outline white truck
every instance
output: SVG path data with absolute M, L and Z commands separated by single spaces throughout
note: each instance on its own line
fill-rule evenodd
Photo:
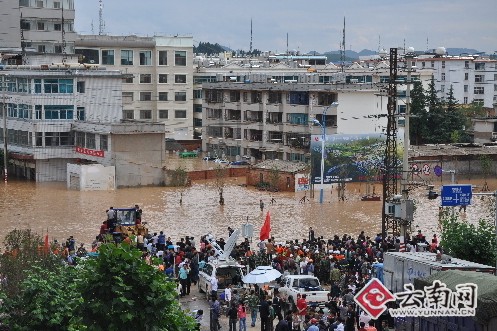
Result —
M 404 291 L 404 284 L 413 283 L 414 278 L 425 278 L 437 272 L 447 270 L 461 270 L 482 272 L 489 273 L 495 273 L 495 268 L 490 266 L 463 260 L 444 255 L 440 261 L 436 260 L 436 253 L 424 252 L 388 252 L 384 253 L 383 272 L 384 285 L 393 293 Z
M 306 299 L 307 303 L 314 304 L 318 304 L 328 302 L 328 295 L 329 291 L 324 290 L 321 286 L 318 278 L 313 276 L 305 275 L 290 275 L 285 277 L 282 281 L 282 286 L 277 289 L 284 297 L 291 296 L 295 305 L 297 301 L 297 294 L 306 294 Z

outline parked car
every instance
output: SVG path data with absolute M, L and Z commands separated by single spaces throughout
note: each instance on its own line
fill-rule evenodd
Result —
M 230 162 L 228 160 L 220 159 L 215 159 L 214 162 L 216 163 L 228 165 Z
M 328 295 L 329 291 L 326 291 L 321 285 L 318 278 L 313 276 L 305 275 L 289 275 L 282 280 L 282 286 L 278 290 L 286 296 L 292 296 L 293 302 L 296 303 L 298 294 L 304 294 L 308 295 L 306 299 L 308 303 L 316 304 L 320 304 L 328 302 Z
M 212 161 L 216 160 L 216 157 L 206 156 L 202 158 L 204 159 L 202 160 L 207 161 Z
M 250 165 L 250 162 L 243 160 L 239 160 L 241 161 L 234 161 L 230 163 L 230 165 L 235 166 L 243 166 Z

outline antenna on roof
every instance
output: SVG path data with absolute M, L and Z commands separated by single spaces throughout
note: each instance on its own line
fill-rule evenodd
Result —
M 253 37 L 252 23 L 252 19 L 251 17 L 250 28 L 250 49 L 249 51 L 251 55 L 252 53 L 252 47 L 253 43 L 252 45 Z
M 91 22 L 91 27 L 92 35 L 94 35 L 94 28 L 93 19 Z
M 341 45 L 341 71 L 344 72 L 345 53 L 346 42 L 345 44 L 346 39 L 345 36 L 346 36 L 345 31 L 345 15 L 344 17 L 343 34 L 343 39 Z
M 105 24 L 103 18 L 103 1 L 101 0 L 99 0 L 99 35 L 103 35 L 104 34 Z
M 289 44 L 288 39 L 289 41 L 288 33 L 287 31 L 286 46 L 287 46 L 286 49 L 287 47 L 286 51 L 287 57 L 289 54 L 289 46 L 288 46 Z
M 63 3 L 62 1 L 61 7 L 62 15 L 61 19 L 61 23 L 62 45 L 62 54 L 64 55 L 63 60 L 64 63 L 66 60 L 66 42 L 65 33 L 65 29 L 64 24 L 65 26 L 64 13 L 64 8 Z
M 428 47 L 429 43 L 428 37 L 427 36 L 426 43 L 426 51 L 427 53 L 429 49 L 429 45 Z
M 378 38 L 378 54 L 380 52 L 381 48 L 381 35 L 379 35 Z
M 21 53 L 22 61 L 24 65 L 27 63 L 26 60 L 26 48 L 25 50 L 26 45 L 24 35 L 24 25 L 22 13 L 21 11 L 21 23 L 20 27 L 21 27 L 20 31 L 21 41 Z

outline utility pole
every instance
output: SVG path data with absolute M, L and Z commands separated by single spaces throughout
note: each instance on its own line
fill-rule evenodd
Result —
M 5 90 L 6 88 L 6 75 L 3 75 L 2 84 L 2 106 L 3 124 L 3 128 L 4 148 L 3 152 L 4 170 L 4 182 L 7 183 L 8 179 L 8 160 L 7 153 L 8 155 L 7 142 L 8 139 L 7 134 L 7 121 L 6 100 Z

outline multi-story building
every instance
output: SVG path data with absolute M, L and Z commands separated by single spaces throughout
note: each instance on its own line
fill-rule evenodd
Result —
M 124 75 L 122 87 L 122 97 L 123 101 L 122 118 L 128 120 L 164 123 L 167 138 L 171 138 L 179 140 L 188 140 L 193 139 L 193 38 L 188 36 L 154 37 L 122 36 L 92 35 L 78 35 L 76 42 L 76 53 L 80 55 L 80 62 L 89 64 L 100 65 L 113 70 L 120 70 Z
M 417 69 L 422 70 L 432 70 L 434 78 L 436 90 L 441 98 L 446 98 L 449 91 L 452 85 L 454 96 L 457 100 L 459 104 L 469 104 L 473 102 L 478 103 L 487 108 L 492 108 L 497 101 L 497 61 L 477 55 L 448 56 L 442 55 L 420 55 L 415 60 Z
M 3 147 L 6 138 L 8 145 L 9 172 L 21 177 L 41 182 L 50 181 L 66 181 L 68 174 L 68 164 L 98 164 L 105 166 L 115 167 L 115 186 L 129 186 L 159 184 L 163 182 L 162 168 L 164 160 L 164 135 L 163 126 L 156 123 L 127 123 L 122 120 L 122 101 L 121 88 L 123 75 L 118 71 L 104 70 L 96 66 L 77 64 L 77 55 L 52 55 L 27 56 L 27 65 L 3 65 L 0 72 L 1 102 L 0 141 Z
M 0 18 L 0 48 L 7 49 L 29 49 L 36 52 L 45 53 L 65 53 L 69 54 L 74 53 L 74 42 L 76 38 L 76 34 L 74 31 L 74 21 L 75 15 L 74 0 L 0 0 L 0 7 L 2 11 Z
M 200 68 L 195 75 L 195 82 L 203 84 L 194 86 L 197 95 L 203 94 L 202 142 L 203 149 L 214 155 L 232 157 L 246 155 L 261 159 L 305 160 L 309 152 L 311 135 L 321 135 L 321 127 L 312 125 L 312 117 L 323 123 L 323 111 L 327 110 L 325 119 L 326 134 L 381 133 L 385 130 L 388 98 L 385 91 L 389 77 L 389 64 L 382 60 L 371 64 L 355 63 L 342 70 L 332 64 L 324 65 L 310 65 L 293 61 L 285 63 L 275 63 L 263 62 L 261 66 L 247 68 L 237 64 L 229 64 L 221 68 Z M 400 115 L 406 111 L 406 84 L 398 84 L 397 110 Z M 411 81 L 420 80 L 426 88 L 432 76 L 432 71 L 411 72 Z M 405 81 L 407 73 L 398 71 L 399 82 Z M 334 101 L 339 103 L 338 108 L 330 107 Z M 403 122 L 399 116 L 399 126 Z

